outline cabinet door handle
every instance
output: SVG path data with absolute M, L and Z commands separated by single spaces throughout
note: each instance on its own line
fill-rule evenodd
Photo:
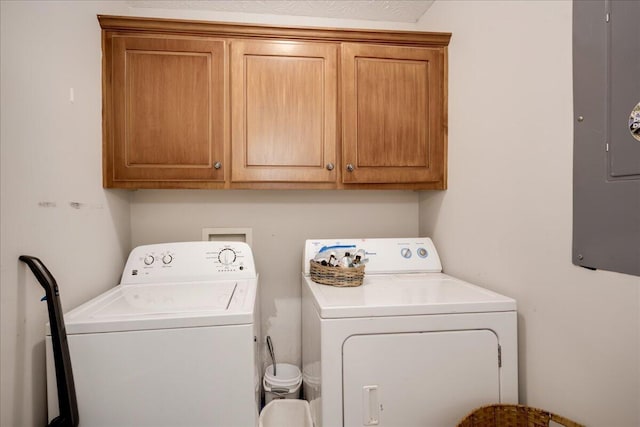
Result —
M 214 163 L 213 167 L 216 169 L 220 169 L 222 167 L 222 163 L 218 161 Z
M 347 164 L 346 168 L 348 172 L 353 172 L 355 168 L 354 167 L 352 164 Z
M 334 164 L 330 162 L 326 165 L 326 169 L 330 171 L 332 171 L 334 168 Z

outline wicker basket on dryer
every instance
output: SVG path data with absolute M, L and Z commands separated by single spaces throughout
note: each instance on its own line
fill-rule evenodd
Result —
M 552 421 L 562 426 L 569 427 L 585 427 L 585 426 L 558 415 L 539 409 L 522 405 L 496 404 L 478 408 L 468 415 L 459 423 L 457 427 L 548 427 Z
M 347 267 L 325 266 L 318 262 L 310 260 L 310 274 L 311 280 L 317 283 L 339 287 L 356 287 L 362 285 L 364 276 L 365 265 L 364 264 L 354 267 Z

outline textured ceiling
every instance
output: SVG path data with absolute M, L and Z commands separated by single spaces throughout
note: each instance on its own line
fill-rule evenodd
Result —
M 313 0 L 294 0 L 290 1 L 262 0 L 247 1 L 243 0 L 175 0 L 171 1 L 153 0 L 129 0 L 128 5 L 132 8 L 175 9 L 186 10 L 198 10 L 283 15 L 305 16 L 331 18 L 368 20 L 413 23 L 417 22 L 435 0 L 390 1 L 382 0 L 337 0 L 333 1 Z

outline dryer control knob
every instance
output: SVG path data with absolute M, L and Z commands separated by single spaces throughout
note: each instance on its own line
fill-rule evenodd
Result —
M 172 261 L 173 260 L 172 255 L 168 254 L 167 254 L 163 256 L 162 260 L 164 264 L 170 264 Z
M 151 255 L 147 255 L 146 257 L 145 255 L 144 261 L 143 259 L 145 265 L 152 265 L 155 260 L 155 258 Z
M 420 247 L 417 251 L 419 257 L 424 258 L 426 258 L 428 255 L 428 253 L 426 249 L 422 247 Z
M 410 249 L 408 248 L 402 248 L 400 252 L 402 257 L 407 259 L 411 257 L 412 255 L 412 253 Z

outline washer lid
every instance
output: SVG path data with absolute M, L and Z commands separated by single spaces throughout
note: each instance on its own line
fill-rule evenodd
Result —
M 256 280 L 236 280 L 228 281 L 125 285 L 119 285 L 64 315 L 67 334 L 109 332 L 154 329 L 241 324 L 253 323 L 253 310 L 256 292 Z
M 363 285 L 356 287 L 337 287 L 313 283 L 309 277 L 302 276 L 313 296 L 314 302 L 322 318 L 344 318 L 464 313 L 516 311 L 516 300 L 441 273 L 418 273 L 414 274 L 365 275 Z

